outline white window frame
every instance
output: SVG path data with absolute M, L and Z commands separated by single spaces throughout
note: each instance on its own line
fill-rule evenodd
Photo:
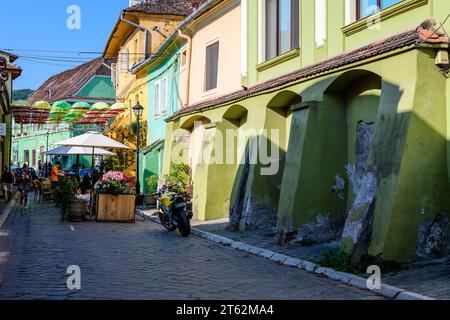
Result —
M 277 57 L 270 59 L 266 59 L 267 54 L 266 53 L 266 10 L 267 12 L 266 5 L 266 0 L 258 0 L 258 64 L 260 64 L 273 59 Z M 299 9 L 298 24 L 298 30 L 295 31 L 298 33 L 299 40 L 298 38 L 298 48 L 291 48 L 291 50 L 297 49 L 301 49 L 301 32 L 302 14 L 301 16 L 302 10 L 302 5 L 300 0 L 299 0 L 298 9 Z
M 247 26 L 248 22 L 248 0 L 241 0 L 241 77 L 243 78 L 247 77 L 248 71 L 248 62 L 247 58 L 248 52 L 247 46 L 248 34 Z
M 203 96 L 207 96 L 211 94 L 215 94 L 219 89 L 220 81 L 221 70 L 220 66 L 221 56 L 220 58 L 221 50 L 221 35 L 218 35 L 213 38 L 207 41 L 204 46 L 205 59 L 203 60 L 205 61 L 204 68 L 203 92 Z M 219 47 L 218 61 L 217 78 L 217 83 L 216 87 L 209 90 L 206 89 L 206 77 L 208 70 L 207 71 L 206 58 L 206 53 L 209 46 L 216 44 L 217 43 Z
M 327 37 L 327 0 L 315 0 L 315 25 L 316 45 L 317 47 L 321 47 L 321 46 L 325 45 Z
M 158 117 L 167 113 L 169 106 L 169 81 L 167 73 L 154 82 L 153 89 L 153 101 L 154 117 Z
M 266 27 L 265 23 L 266 13 L 266 9 L 265 0 L 258 0 L 258 64 L 265 62 L 266 55 L 265 48 Z
M 168 100 L 169 97 L 168 96 L 169 87 L 168 76 L 166 75 L 164 75 L 160 81 L 161 85 L 160 86 L 160 114 L 166 114 L 168 110 L 169 101 Z
M 345 25 L 349 25 L 355 22 L 356 22 L 356 1 L 354 0 L 345 0 Z

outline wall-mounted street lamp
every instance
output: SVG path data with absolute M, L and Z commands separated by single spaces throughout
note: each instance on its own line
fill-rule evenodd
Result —
M 132 108 L 134 113 L 136 117 L 137 132 L 136 155 L 137 158 L 136 163 L 136 195 L 138 196 L 141 194 L 140 189 L 139 167 L 139 162 L 140 142 L 140 120 L 143 114 L 144 109 L 139 103 Z

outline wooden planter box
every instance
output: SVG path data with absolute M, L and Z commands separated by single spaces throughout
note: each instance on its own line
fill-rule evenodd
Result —
M 96 197 L 96 220 L 99 222 L 122 222 L 135 223 L 135 195 L 120 195 L 98 194 Z

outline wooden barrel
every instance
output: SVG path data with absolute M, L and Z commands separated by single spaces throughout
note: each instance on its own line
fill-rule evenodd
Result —
M 69 218 L 71 220 L 69 221 L 80 222 L 85 220 L 86 212 L 86 202 L 81 200 L 73 200 L 71 203 Z

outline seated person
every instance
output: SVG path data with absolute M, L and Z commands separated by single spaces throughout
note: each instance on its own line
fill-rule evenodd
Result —
M 87 193 L 85 189 L 80 189 L 80 188 L 77 190 L 76 199 L 84 201 L 86 204 L 86 213 L 90 214 L 91 194 Z

